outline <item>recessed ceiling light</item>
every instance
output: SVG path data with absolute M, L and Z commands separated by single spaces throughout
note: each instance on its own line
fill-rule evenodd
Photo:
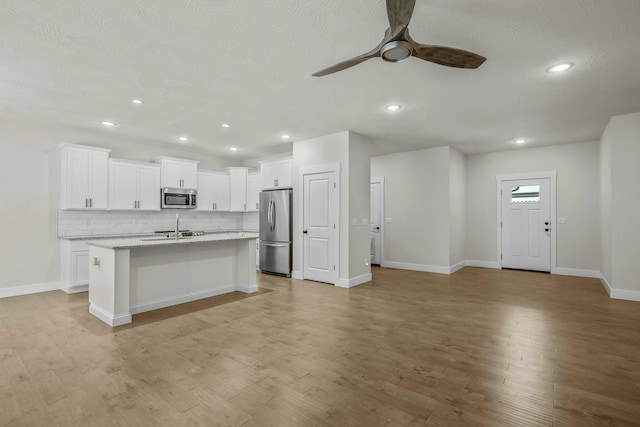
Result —
M 238 148 L 236 147 L 229 147 L 229 150 L 232 151 L 238 151 Z
M 106 121 L 102 121 L 101 123 L 105 126 L 112 127 L 116 125 L 114 122 Z
M 139 105 L 143 104 L 143 101 L 139 99 L 134 99 L 133 98 L 132 103 Z
M 523 138 L 519 138 L 514 141 L 515 144 L 521 145 L 526 143 L 527 141 L 527 140 Z
M 188 142 L 189 140 L 189 138 L 185 136 L 182 136 L 178 137 L 178 140 L 182 142 Z
M 399 105 L 389 105 L 384 108 L 388 111 L 394 112 L 397 111 L 402 107 Z
M 225 123 L 223 123 L 222 126 L 224 128 L 229 128 L 230 126 L 229 124 Z
M 280 137 L 283 139 L 287 140 L 291 138 L 289 135 L 285 134 L 284 134 Z
M 568 63 L 562 63 L 552 66 L 547 69 L 547 72 L 552 73 L 556 73 L 565 71 L 569 69 L 573 66 L 573 63 L 572 63 L 566 62 Z

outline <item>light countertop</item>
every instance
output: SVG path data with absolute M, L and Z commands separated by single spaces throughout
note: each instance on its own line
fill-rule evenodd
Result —
M 249 232 L 241 231 L 239 232 L 223 232 L 207 234 L 203 236 L 186 237 L 182 237 L 178 240 L 156 236 L 123 237 L 117 238 L 103 238 L 87 241 L 87 245 L 110 249 L 117 249 L 136 248 L 190 244 L 233 240 L 256 239 L 260 236 L 255 232 Z

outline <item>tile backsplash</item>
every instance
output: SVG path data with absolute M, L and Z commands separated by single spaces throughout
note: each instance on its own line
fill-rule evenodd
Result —
M 103 211 L 78 211 L 58 210 L 58 237 L 97 236 L 136 234 L 144 234 L 162 230 L 174 230 L 176 213 L 180 213 L 180 229 L 211 231 L 238 230 L 246 229 L 252 231 L 258 229 L 257 220 L 258 214 L 249 213 L 249 214 L 225 212 L 170 211 L 150 212 Z M 245 228 L 244 217 L 248 215 L 247 228 Z

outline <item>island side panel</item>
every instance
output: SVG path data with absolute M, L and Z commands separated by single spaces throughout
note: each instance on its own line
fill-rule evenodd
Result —
M 181 303 L 186 301 L 179 298 L 188 294 L 187 270 L 187 255 L 188 247 L 184 245 L 167 245 L 163 246 L 131 248 L 130 275 L 131 279 L 130 296 L 130 309 L 133 314 L 144 312 Z
M 129 249 L 109 249 L 91 246 L 90 250 L 89 295 L 89 312 L 111 326 L 118 326 L 131 322 L 131 314 L 129 310 Z
M 201 294 L 209 296 L 235 291 L 235 273 L 234 268 L 236 252 L 236 241 L 232 240 L 226 240 L 213 243 L 206 243 L 189 245 L 188 262 L 189 294 Z
M 235 265 L 236 271 L 236 289 L 242 292 L 249 293 L 258 292 L 256 272 L 256 240 L 253 239 L 236 240 L 236 261 Z

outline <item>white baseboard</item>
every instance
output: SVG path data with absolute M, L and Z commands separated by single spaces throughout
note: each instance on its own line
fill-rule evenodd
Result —
M 600 280 L 607 293 L 612 299 L 616 299 L 640 302 L 640 291 L 629 290 L 619 289 L 613 288 L 604 276 L 605 275 L 600 274 Z
M 615 288 L 611 290 L 610 297 L 614 299 L 633 301 L 640 302 L 640 291 L 627 290 L 621 289 L 615 289 Z
M 60 289 L 60 282 L 49 282 L 47 283 L 43 283 L 33 284 L 4 288 L 0 288 L 0 298 L 5 298 L 32 294 L 51 291 Z
M 466 261 L 462 261 L 449 267 L 449 274 L 452 274 L 460 270 L 466 266 Z
M 245 293 L 253 293 L 258 291 L 258 287 L 257 284 L 252 284 L 254 285 L 241 285 L 237 286 L 237 291 L 239 291 Z
M 611 292 L 612 294 L 612 289 L 609 283 L 605 277 L 603 276 L 605 275 L 600 274 L 600 280 L 607 293 L 610 297 L 612 297 Z
M 215 296 L 235 291 L 237 287 L 233 286 L 222 288 L 197 293 L 165 298 L 141 304 L 130 306 L 130 311 L 132 314 L 136 314 L 154 310 L 201 299 Z
M 488 261 L 468 260 L 465 262 L 466 266 L 475 267 L 485 268 L 498 269 L 498 263 L 496 262 Z
M 600 278 L 601 276 L 599 271 L 594 270 L 590 270 L 569 268 L 565 268 L 557 267 L 551 274 L 561 275 L 581 277 L 592 278 Z
M 339 278 L 335 284 L 335 286 L 343 288 L 350 288 L 368 282 L 372 280 L 372 273 L 366 274 L 349 279 Z
M 79 285 L 73 286 L 68 286 L 66 287 L 64 286 L 60 288 L 63 291 L 68 294 L 72 294 L 84 292 L 88 292 L 88 283 L 86 284 Z
M 303 280 L 303 277 L 301 272 L 299 271 L 292 271 L 291 276 L 291 278 L 296 279 Z
M 97 306 L 90 304 L 89 308 L 89 312 L 96 317 L 111 326 L 115 327 L 130 323 L 132 322 L 132 317 L 130 313 L 114 316 Z
M 418 264 L 398 262 L 383 261 L 381 265 L 382 267 L 408 270 L 426 272 L 444 274 L 450 274 L 450 267 L 441 266 L 437 266 Z

